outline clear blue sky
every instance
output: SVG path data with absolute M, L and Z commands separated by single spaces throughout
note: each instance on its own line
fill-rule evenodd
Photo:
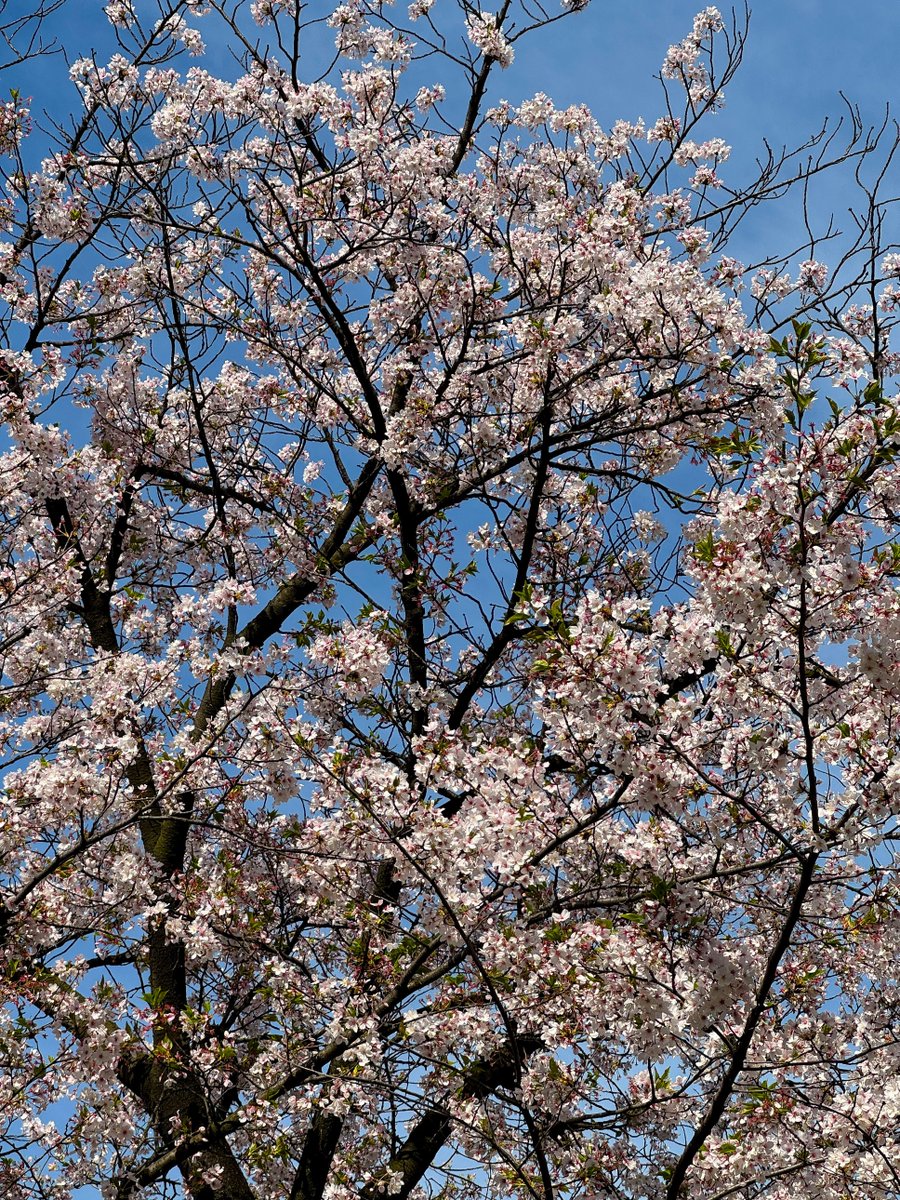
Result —
M 864 123 L 881 124 L 887 102 L 900 118 L 900 4 L 893 0 L 759 0 L 751 5 L 750 33 L 742 66 L 728 90 L 726 107 L 707 127 L 712 135 L 721 136 L 733 146 L 733 156 L 721 172 L 732 185 L 749 176 L 765 138 L 775 149 L 799 145 L 829 117 L 835 119 L 844 111 L 840 93 L 859 106 Z M 593 0 L 585 13 L 548 31 L 543 40 L 524 47 L 515 66 L 524 77 L 524 91 L 543 88 L 559 103 L 587 102 L 603 125 L 621 117 L 653 119 L 658 113 L 659 85 L 654 81 L 666 47 L 689 31 L 694 14 L 706 5 L 695 0 Z M 734 249 L 739 257 L 753 258 L 755 250 L 781 248 L 800 230 L 797 205 L 789 203 L 762 208 L 747 224 Z M 846 210 L 859 197 L 848 172 L 819 179 L 812 196 L 815 215 L 824 225 L 834 212 L 842 229 L 847 227 Z M 721 2 L 718 7 L 728 21 L 731 6 Z M 890 239 L 900 237 L 900 229 L 886 231 Z M 900 195 L 900 169 L 895 190 Z

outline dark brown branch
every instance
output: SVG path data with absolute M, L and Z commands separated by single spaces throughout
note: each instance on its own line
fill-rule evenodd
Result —
M 706 1112 L 675 1164 L 669 1177 L 666 1193 L 667 1200 L 677 1200 L 690 1167 L 725 1111 L 735 1083 L 743 1068 L 760 1021 L 769 1003 L 770 993 L 778 974 L 781 963 L 790 946 L 794 931 L 801 917 L 805 900 L 814 876 L 817 859 L 817 854 L 810 854 L 805 858 L 786 917 L 776 942 L 771 951 L 752 1006 L 745 1021 L 743 1030 L 733 1046 L 730 1063 Z
M 363 1189 L 360 1200 L 388 1200 L 388 1196 L 399 1196 L 400 1200 L 405 1200 L 424 1175 L 445 1143 L 452 1129 L 452 1118 L 446 1109 L 437 1106 L 428 1110 L 409 1131 L 407 1137 L 390 1161 L 388 1168 L 392 1176 L 400 1175 L 401 1181 L 399 1191 L 395 1185 L 388 1190 L 384 1176 Z M 485 1098 L 499 1089 L 515 1087 L 519 1083 L 523 1061 L 542 1047 L 542 1043 L 535 1037 L 525 1035 L 516 1037 L 515 1044 L 508 1042 L 492 1054 L 479 1060 L 466 1072 L 458 1094 L 462 1098 Z

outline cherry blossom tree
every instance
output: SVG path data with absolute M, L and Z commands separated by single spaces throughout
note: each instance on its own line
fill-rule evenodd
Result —
M 79 107 L 48 143 L 18 93 L 2 108 L 2 442 L 0 940 L 0 1177 L 9 1198 L 188 1196 L 199 1200 L 380 1200 L 384 1198 L 885 1198 L 899 1194 L 900 915 L 894 859 L 900 652 L 898 412 L 891 336 L 900 300 L 900 257 L 885 235 L 888 151 L 873 183 L 863 178 L 877 146 L 851 112 L 847 142 L 823 131 L 797 153 L 770 157 L 740 190 L 724 177 L 728 147 L 705 127 L 740 60 L 745 30 L 708 7 L 664 60 L 662 117 L 603 129 L 583 106 L 559 110 L 545 94 L 510 106 L 495 85 L 522 40 L 564 16 L 530 0 L 505 0 L 495 12 L 414 0 L 407 13 L 359 0 L 322 12 L 287 0 L 115 0 L 107 6 L 116 53 L 73 62 Z M 856 239 L 834 242 L 837 266 L 764 247 L 756 270 L 725 253 L 740 216 L 839 159 L 859 164 L 864 188 Z M 234 71 L 212 73 L 203 41 L 232 51 Z

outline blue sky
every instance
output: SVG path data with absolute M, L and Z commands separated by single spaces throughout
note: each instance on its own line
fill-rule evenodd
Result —
M 900 112 L 897 63 L 900 58 L 900 4 L 885 0 L 761 0 L 751 5 L 750 33 L 742 66 L 728 89 L 725 109 L 706 125 L 710 135 L 721 136 L 733 147 L 732 158 L 720 172 L 732 186 L 751 176 L 765 138 L 775 148 L 797 146 L 821 126 L 824 119 L 836 120 L 844 110 L 840 92 L 859 107 L 865 124 L 881 124 L 888 102 Z M 515 67 L 525 78 L 523 92 L 539 87 L 560 103 L 587 102 L 604 126 L 619 118 L 653 119 L 659 112 L 659 86 L 654 80 L 667 46 L 688 33 L 694 14 L 705 6 L 697 0 L 638 0 L 632 3 L 594 0 L 584 13 L 556 26 L 522 49 Z M 795 233 L 802 237 L 796 202 L 767 205 L 751 217 L 732 250 L 746 260 L 787 246 Z M 812 195 L 813 212 L 823 227 L 833 212 L 841 228 L 847 228 L 847 208 L 859 201 L 850 171 L 819 178 Z M 718 4 L 727 21 L 730 7 Z
M 760 0 L 751 6 L 751 33 L 743 68 L 729 92 L 728 108 L 721 118 L 730 135 L 756 138 L 765 133 L 773 140 L 796 137 L 818 123 L 826 112 L 837 112 L 839 89 L 861 105 L 872 120 L 880 116 L 895 84 L 900 43 L 900 5 L 887 0 Z M 634 113 L 649 117 L 655 95 L 651 79 L 667 46 L 688 32 L 694 13 L 705 6 L 697 0 L 639 0 L 633 4 L 594 0 L 585 13 L 569 22 L 562 22 L 527 53 L 522 49 L 519 63 L 537 83 L 561 101 L 587 100 L 601 121 Z M 728 5 L 718 5 L 727 18 Z

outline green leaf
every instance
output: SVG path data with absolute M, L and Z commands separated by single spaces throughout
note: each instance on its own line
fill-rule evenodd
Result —
M 698 561 L 708 564 L 712 564 L 715 560 L 716 544 L 712 532 L 709 531 L 696 541 L 694 545 L 693 552 L 694 558 Z
M 792 324 L 797 340 L 798 344 L 806 340 L 812 328 L 811 322 L 800 322 L 792 318 Z
M 869 403 L 880 403 L 883 399 L 883 391 L 880 385 L 877 381 L 871 381 L 866 387 L 863 392 L 863 399 Z
M 649 889 L 651 897 L 659 902 L 664 902 L 676 886 L 674 881 L 665 879 L 659 876 L 654 876 L 651 882 Z
M 736 657 L 736 651 L 731 641 L 729 633 L 725 630 L 717 630 L 715 637 L 716 643 L 721 652 L 726 658 L 733 659 Z

